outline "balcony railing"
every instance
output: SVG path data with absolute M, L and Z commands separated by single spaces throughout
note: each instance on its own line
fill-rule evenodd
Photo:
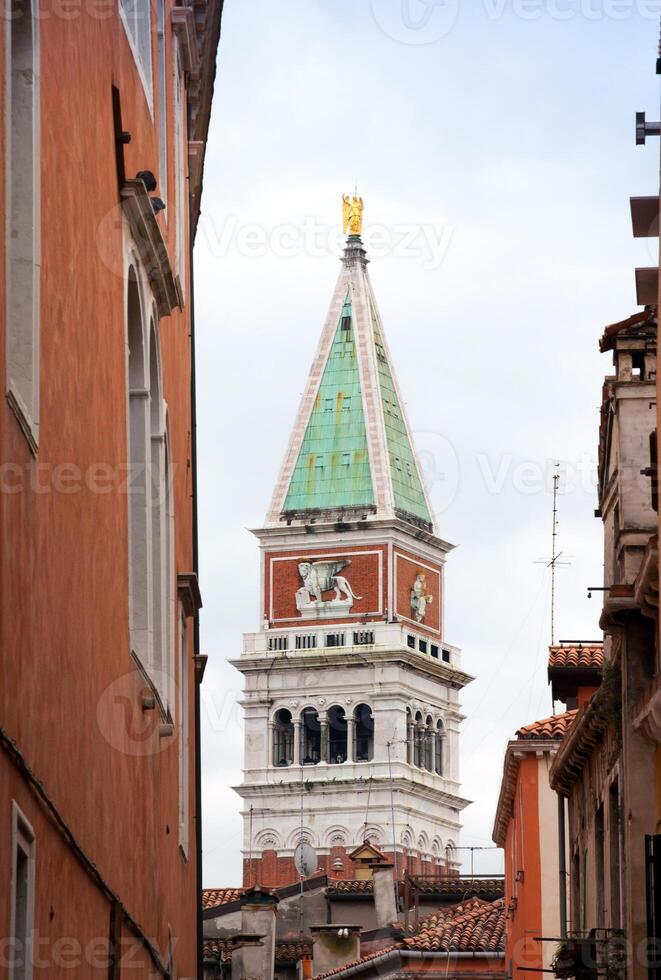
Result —
M 325 626 L 282 629 L 266 629 L 257 633 L 244 634 L 244 657 L 307 655 L 321 651 L 344 652 L 375 650 L 410 650 L 425 658 L 456 669 L 461 668 L 461 655 L 459 649 L 401 623 L 371 623 L 358 626 L 347 625 L 340 627 Z

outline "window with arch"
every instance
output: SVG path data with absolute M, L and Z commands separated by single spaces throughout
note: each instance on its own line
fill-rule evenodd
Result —
M 348 728 L 346 716 L 344 709 L 340 706 L 332 706 L 328 712 L 328 762 L 331 764 L 342 764 L 347 760 L 348 754 Z
M 294 749 L 294 726 L 291 712 L 283 707 L 276 712 L 273 730 L 273 764 L 277 767 L 287 767 L 293 763 Z
M 318 712 L 312 708 L 305 708 L 301 715 L 300 733 L 301 741 L 301 761 L 302 765 L 315 765 L 319 763 L 321 758 L 321 727 Z
M 422 713 L 417 711 L 414 720 L 414 765 L 420 768 L 423 768 L 423 753 L 424 731 L 424 723 Z
M 434 729 L 432 716 L 428 716 L 426 720 L 425 727 L 423 734 L 423 767 L 428 771 L 432 772 L 434 769 Z
M 142 295 L 136 264 L 129 269 L 127 287 L 128 384 L 128 436 L 129 612 L 131 650 L 152 683 L 166 712 L 173 707 L 174 673 L 174 619 L 175 613 L 173 535 L 174 513 L 165 403 L 163 397 L 158 333 L 155 317 L 147 315 L 145 299 Z
M 443 722 L 439 720 L 436 726 L 436 730 L 434 735 L 435 741 L 435 766 L 434 766 L 436 774 L 442 776 L 444 773 L 444 735 Z
M 355 747 L 354 758 L 356 762 L 372 761 L 374 753 L 374 721 L 371 707 L 366 704 L 358 704 L 354 711 L 354 729 Z
M 407 763 L 412 765 L 414 757 L 414 724 L 411 709 L 407 706 L 406 713 L 406 737 Z

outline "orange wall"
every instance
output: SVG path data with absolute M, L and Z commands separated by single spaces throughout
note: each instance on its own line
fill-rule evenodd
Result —
M 517 967 L 542 967 L 542 945 L 533 941 L 541 934 L 542 916 L 541 911 L 541 869 L 539 807 L 538 801 L 539 781 L 538 759 L 534 755 L 526 755 L 520 761 L 516 785 L 513 813 L 508 826 L 505 847 L 505 904 L 507 912 L 507 930 L 506 963 L 512 965 L 514 976 Z
M 138 701 L 142 683 L 129 655 L 127 494 L 123 491 L 126 457 L 126 351 L 122 232 L 119 216 L 111 94 L 112 83 L 121 89 L 123 125 L 133 137 L 126 149 L 127 177 L 144 168 L 158 173 L 157 136 L 116 5 L 97 8 L 111 11 L 111 18 L 90 15 L 95 5 L 82 5 L 77 14 L 66 19 L 54 12 L 41 18 L 41 421 L 39 454 L 35 460 L 4 398 L 0 407 L 0 463 L 18 464 L 22 489 L 0 495 L 0 723 L 14 740 L 82 846 L 167 960 L 169 922 L 172 927 L 178 976 L 195 976 L 194 744 L 191 732 L 190 849 L 187 863 L 178 848 L 178 738 L 156 740 L 157 754 L 132 754 L 139 741 L 132 736 L 143 723 Z M 56 832 L 0 747 L 0 935 L 8 934 L 9 817 L 12 798 L 16 799 L 37 831 L 36 930 L 51 942 L 66 935 L 83 944 L 108 934 L 108 907 Z M 190 372 L 189 309 L 160 321 L 165 399 L 168 404 L 175 493 L 175 571 L 193 570 L 190 468 Z M 69 493 L 57 488 L 55 466 L 72 462 L 82 476 Z M 168 193 L 168 224 L 160 217 L 174 264 L 174 193 Z M 99 463 L 112 473 L 108 492 L 94 492 L 89 483 Z M 128 698 L 123 725 L 112 707 L 116 683 Z M 0 302 L 0 357 L 5 361 L 4 302 Z M 75 972 L 76 978 L 101 974 L 83 962 Z M 71 969 L 50 965 L 49 978 L 72 975 Z M 194 713 L 192 660 L 189 655 L 190 718 Z M 175 168 L 170 145 L 169 175 Z M 0 962 L 0 979 L 8 975 Z

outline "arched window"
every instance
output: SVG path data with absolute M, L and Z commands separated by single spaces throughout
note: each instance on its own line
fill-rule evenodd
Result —
M 321 728 L 319 718 L 317 711 L 312 708 L 307 708 L 302 712 L 301 719 L 301 761 L 303 765 L 315 765 L 320 762 L 321 754 Z
M 355 745 L 355 751 L 354 758 L 356 762 L 370 761 L 373 759 L 374 747 L 374 722 L 371 708 L 366 704 L 359 704 L 354 711 Z
M 165 709 L 170 709 L 174 702 L 174 604 L 173 505 L 170 464 L 161 376 L 158 333 L 155 321 L 151 319 L 147 341 L 146 323 L 136 270 L 129 269 L 127 296 L 128 369 L 129 396 L 128 425 L 129 588 L 130 638 L 132 652 L 148 675 Z
M 406 712 L 406 735 L 407 757 L 407 763 L 412 765 L 414 757 L 414 727 L 411 709 L 407 707 Z
M 286 767 L 291 765 L 293 761 L 294 739 L 294 727 L 291 712 L 284 708 L 276 711 L 273 730 L 273 764 L 277 767 Z
M 152 581 L 151 526 L 147 478 L 150 449 L 149 380 L 143 317 L 140 294 L 135 269 L 129 270 L 127 300 L 129 411 L 128 442 L 128 485 L 129 529 L 130 639 L 132 652 L 147 670 L 152 666 Z
M 328 712 L 328 735 L 329 739 L 328 748 L 328 762 L 331 764 L 340 764 L 346 761 L 348 744 L 347 740 L 348 736 L 348 730 L 347 721 L 344 709 L 338 706 L 332 706 Z
M 443 747 L 444 739 L 443 722 L 439 720 L 436 725 L 435 740 L 435 773 L 442 776 L 444 771 L 444 764 Z
M 414 737 L 414 764 L 421 769 L 423 766 L 423 749 L 424 727 L 423 718 L 421 712 L 418 711 L 415 716 Z
M 433 720 L 431 716 L 427 716 L 425 728 L 423 735 L 423 765 L 426 770 L 432 772 L 434 768 L 433 751 L 434 753 L 434 737 Z

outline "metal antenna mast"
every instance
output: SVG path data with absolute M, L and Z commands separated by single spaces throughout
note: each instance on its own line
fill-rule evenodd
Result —
M 556 471 L 553 477 L 553 510 L 552 533 L 552 558 L 550 563 L 551 571 L 551 645 L 554 645 L 555 639 L 555 578 L 556 564 L 560 555 L 556 553 L 558 520 L 557 515 L 558 511 L 557 504 L 558 490 L 560 477 L 559 468 L 560 463 L 556 463 Z
M 556 569 L 560 567 L 566 567 L 570 565 L 569 561 L 559 561 L 564 552 L 557 552 L 558 504 L 559 485 L 561 477 L 560 470 L 560 463 L 556 463 L 553 478 L 553 503 L 552 526 L 552 550 L 550 559 L 540 559 L 534 563 L 543 564 L 551 570 L 551 598 L 550 623 L 551 645 L 555 645 L 555 604 L 556 582 Z

